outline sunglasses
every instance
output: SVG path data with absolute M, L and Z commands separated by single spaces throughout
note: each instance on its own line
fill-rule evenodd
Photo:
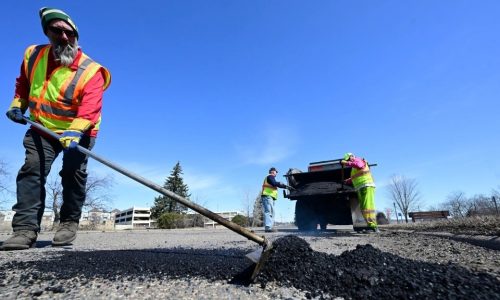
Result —
M 67 30 L 51 26 L 48 26 L 48 29 L 55 34 L 59 35 L 66 34 L 67 37 L 75 37 L 76 35 L 76 33 L 72 30 Z

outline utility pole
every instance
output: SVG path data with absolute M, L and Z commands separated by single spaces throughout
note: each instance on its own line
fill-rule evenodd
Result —
M 397 223 L 398 225 L 399 223 L 399 221 L 397 211 L 395 202 L 393 202 L 394 208 L 395 208 L 395 212 Z
M 496 199 L 493 195 L 492 197 L 492 200 L 495 206 L 496 213 L 498 216 L 499 212 L 497 204 Z

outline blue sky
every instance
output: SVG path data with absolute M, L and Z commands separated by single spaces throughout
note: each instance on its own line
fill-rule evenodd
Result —
M 340 158 L 347 151 L 379 164 L 372 170 L 377 184 L 377 208 L 382 210 L 393 205 L 386 191 L 391 175 L 398 174 L 417 180 L 424 208 L 443 202 L 449 193 L 460 190 L 471 196 L 482 193 L 487 195 L 500 185 L 498 96 L 500 92 L 499 1 L 258 1 L 159 1 L 121 2 L 91 1 L 7 1 L 0 31 L 3 41 L 0 77 L 0 95 L 6 110 L 11 100 L 24 49 L 29 45 L 48 42 L 41 29 L 38 10 L 41 6 L 57 7 L 67 12 L 78 25 L 82 50 L 112 72 L 112 84 L 104 96 L 103 123 L 94 152 L 161 185 L 179 160 L 194 200 L 214 211 L 241 210 L 245 199 L 255 197 L 270 166 L 278 167 L 280 181 L 288 168 L 307 169 L 308 162 Z M 88 172 L 100 175 L 114 174 L 115 185 L 110 192 L 114 197 L 113 207 L 150 206 L 156 193 L 92 160 Z M 26 128 L 4 118 L 0 123 L 3 137 L 0 141 L 0 158 L 8 164 L 13 188 L 16 174 L 24 159 L 22 138 Z M 276 208 L 278 221 L 293 220 L 294 202 L 279 197 Z

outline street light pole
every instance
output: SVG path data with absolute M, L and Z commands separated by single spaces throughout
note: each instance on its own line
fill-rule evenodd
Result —
M 398 225 L 399 223 L 399 221 L 397 211 L 395 202 L 393 202 L 394 208 L 395 208 L 395 212 L 397 223 Z
M 493 195 L 492 198 L 492 200 L 494 203 L 497 216 L 499 213 L 497 204 L 496 199 Z

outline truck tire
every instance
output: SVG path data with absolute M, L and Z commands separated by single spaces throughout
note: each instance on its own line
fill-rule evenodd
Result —
M 317 230 L 317 226 L 318 222 L 314 207 L 310 201 L 304 200 L 297 200 L 295 210 L 295 221 L 297 226 L 300 231 L 312 231 Z
M 320 222 L 320 229 L 324 231 L 325 230 L 327 230 L 327 227 L 328 223 L 326 222 Z
M 316 214 L 318 222 L 320 226 L 320 230 L 327 230 L 327 225 L 332 222 L 331 218 L 332 212 L 332 202 L 334 202 L 330 199 L 317 199 L 315 202 Z

